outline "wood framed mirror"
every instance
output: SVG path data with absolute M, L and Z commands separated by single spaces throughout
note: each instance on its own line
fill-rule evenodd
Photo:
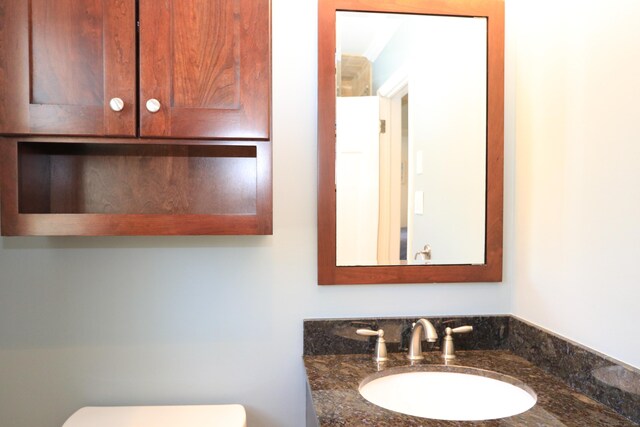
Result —
M 318 103 L 318 152 L 319 158 L 318 219 L 318 280 L 320 285 L 355 284 L 473 282 L 498 282 L 502 280 L 504 101 L 504 0 L 425 0 L 420 2 L 364 0 L 319 0 Z

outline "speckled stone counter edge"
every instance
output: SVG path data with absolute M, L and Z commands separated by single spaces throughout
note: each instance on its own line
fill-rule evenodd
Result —
M 471 324 L 475 330 L 470 334 L 462 334 L 455 337 L 456 350 L 489 350 L 506 349 L 565 381 L 572 388 L 600 402 L 636 423 L 640 424 L 640 371 L 634 368 L 512 316 L 502 315 L 498 316 L 468 316 L 424 317 L 429 319 L 441 335 L 446 326 L 456 327 Z M 384 329 L 389 353 L 406 351 L 411 323 L 420 317 L 408 318 L 315 319 L 304 320 L 304 355 L 351 354 L 373 354 L 375 338 L 359 337 L 354 331 L 359 328 Z M 422 347 L 426 352 L 429 348 L 425 341 Z
M 510 317 L 508 347 L 513 353 L 529 361 L 535 365 L 560 378 L 574 389 L 609 407 L 634 422 L 640 425 L 640 370 L 634 368 L 602 354 L 552 333 L 515 317 Z

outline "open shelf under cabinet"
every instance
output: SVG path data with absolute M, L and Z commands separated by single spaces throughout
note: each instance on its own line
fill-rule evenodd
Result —
M 41 138 L 1 139 L 2 235 L 182 235 L 235 234 L 271 234 L 271 175 L 270 142 L 206 142 L 196 141 L 120 140 Z

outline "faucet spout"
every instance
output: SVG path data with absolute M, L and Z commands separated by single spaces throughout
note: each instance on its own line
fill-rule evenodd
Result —
M 436 330 L 431 322 L 423 318 L 421 318 L 413 324 L 410 342 L 409 352 L 407 356 L 409 360 L 420 360 L 424 359 L 422 352 L 421 342 L 423 338 L 430 342 L 435 342 L 438 337 Z

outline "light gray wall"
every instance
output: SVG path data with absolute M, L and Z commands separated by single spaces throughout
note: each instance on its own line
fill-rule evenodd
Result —
M 636 0 L 615 0 L 604 3 L 572 0 L 524 0 L 508 3 L 518 40 L 517 66 L 516 227 L 516 280 L 512 310 L 518 316 L 640 368 L 640 344 L 637 327 L 640 322 L 640 175 L 640 45 L 640 3 Z
M 3 427 L 50 427 L 61 424 L 74 410 L 86 405 L 123 405 L 239 402 L 247 406 L 250 426 L 298 427 L 304 424 L 305 377 L 302 362 L 302 322 L 304 318 L 362 316 L 395 316 L 508 313 L 511 288 L 506 284 L 480 284 L 318 287 L 316 283 L 316 157 L 317 5 L 315 1 L 273 0 L 274 236 L 264 237 L 31 238 L 4 238 L 0 240 L 0 422 Z M 507 193 L 506 278 L 510 277 L 509 257 L 512 232 L 509 224 L 511 201 Z M 511 165 L 507 163 L 507 187 L 512 175 Z

